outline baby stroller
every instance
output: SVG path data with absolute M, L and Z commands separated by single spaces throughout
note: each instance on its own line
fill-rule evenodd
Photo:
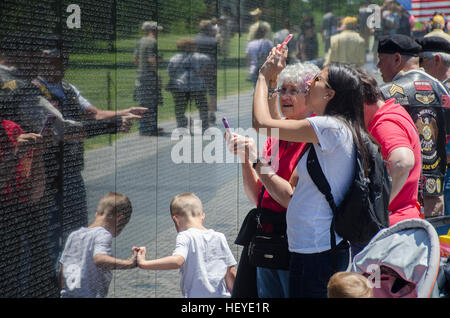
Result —
M 445 297 L 446 280 L 443 268 L 447 260 L 440 257 L 440 245 L 437 233 L 432 224 L 427 221 L 419 219 L 411 219 L 400 222 L 389 228 L 380 231 L 360 253 L 355 256 L 351 265 L 350 271 L 360 273 L 367 277 L 372 284 L 374 298 L 436 298 Z

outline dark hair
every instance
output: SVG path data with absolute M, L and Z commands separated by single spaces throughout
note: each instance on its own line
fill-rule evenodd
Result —
M 358 71 L 360 78 L 363 90 L 363 102 L 367 104 L 375 104 L 378 100 L 382 99 L 382 93 L 375 78 L 370 75 L 364 70 L 360 68 L 355 69 Z
M 256 39 L 260 39 L 265 38 L 265 37 L 269 32 L 270 31 L 266 25 L 261 23 L 259 23 L 258 26 L 257 30 L 256 30 L 254 38 Z
M 329 101 L 325 110 L 324 115 L 335 116 L 342 120 L 352 131 L 354 142 L 360 151 L 363 158 L 366 175 L 369 170 L 368 151 L 363 139 L 362 134 L 364 133 L 370 136 L 365 126 L 364 118 L 363 95 L 363 90 L 359 74 L 356 70 L 349 65 L 338 63 L 333 63 L 328 66 L 328 83 L 335 92 L 334 97 Z

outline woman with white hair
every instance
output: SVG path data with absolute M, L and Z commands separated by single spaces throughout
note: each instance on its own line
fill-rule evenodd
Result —
M 260 214 L 259 225 L 263 232 L 273 232 L 284 235 L 286 234 L 286 209 L 289 203 L 289 198 L 279 193 L 279 183 L 291 184 L 295 186 L 296 182 L 294 170 L 305 149 L 306 143 L 289 142 L 270 137 L 265 143 L 262 156 L 260 160 L 268 173 L 260 173 L 263 169 L 256 171 L 253 167 L 253 163 L 258 156 L 256 144 L 253 139 L 233 133 L 232 137 L 227 135 L 227 144 L 230 151 L 239 156 L 241 161 L 243 181 L 245 192 L 252 205 L 259 207 L 250 212 L 243 224 L 235 244 L 244 245 L 233 294 L 243 295 L 242 288 L 248 288 L 250 284 L 247 283 L 251 275 L 255 275 L 254 267 L 248 266 L 247 252 L 248 242 L 243 237 L 252 237 L 251 233 L 256 231 L 254 216 Z M 271 80 L 268 100 L 272 117 L 276 119 L 295 120 L 304 119 L 310 115 L 305 106 L 306 82 L 312 79 L 319 70 L 315 65 L 298 63 L 287 66 L 280 74 L 277 81 L 275 77 Z M 289 298 L 289 275 L 288 270 L 283 268 L 275 269 L 256 266 L 256 281 L 258 298 Z M 245 276 L 246 283 L 245 287 L 241 280 Z M 277 99 L 282 113 L 278 110 Z

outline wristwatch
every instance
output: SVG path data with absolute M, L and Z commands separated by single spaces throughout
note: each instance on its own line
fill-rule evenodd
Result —
M 270 99 L 274 98 L 277 92 L 277 90 L 275 89 L 270 89 L 269 87 L 268 92 L 268 98 Z
M 258 157 L 254 163 L 252 165 L 253 169 L 256 169 L 257 164 L 260 162 L 265 162 L 265 158 L 263 157 Z

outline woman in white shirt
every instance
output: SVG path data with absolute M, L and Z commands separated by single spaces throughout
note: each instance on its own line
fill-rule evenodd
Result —
M 355 154 L 354 144 L 361 150 L 364 158 L 366 151 L 362 141 L 361 133 L 365 132 L 362 91 L 358 74 L 353 68 L 342 64 L 331 64 L 318 73 L 309 83 L 309 91 L 306 97 L 306 106 L 317 115 L 301 120 L 284 121 L 271 118 L 267 102 L 268 84 L 271 79 L 275 78 L 284 67 L 287 54 L 287 50 L 285 46 L 280 52 L 274 48 L 260 71 L 254 95 L 253 118 L 254 128 L 270 134 L 272 129 L 278 129 L 279 139 L 294 142 L 310 142 L 315 150 L 322 169 L 329 183 L 335 203 L 339 205 L 343 199 L 353 179 Z M 289 201 L 287 212 L 287 233 L 291 260 L 289 272 L 290 298 L 327 298 L 327 281 L 337 271 L 342 271 L 347 268 L 349 259 L 348 243 L 336 234 L 336 253 L 331 253 L 330 230 L 333 213 L 325 198 L 312 181 L 306 168 L 307 152 L 297 164 L 297 182 L 284 182 L 276 178 L 272 181 L 278 183 L 278 195 Z M 265 163 L 256 163 L 255 169 L 260 169 Z

